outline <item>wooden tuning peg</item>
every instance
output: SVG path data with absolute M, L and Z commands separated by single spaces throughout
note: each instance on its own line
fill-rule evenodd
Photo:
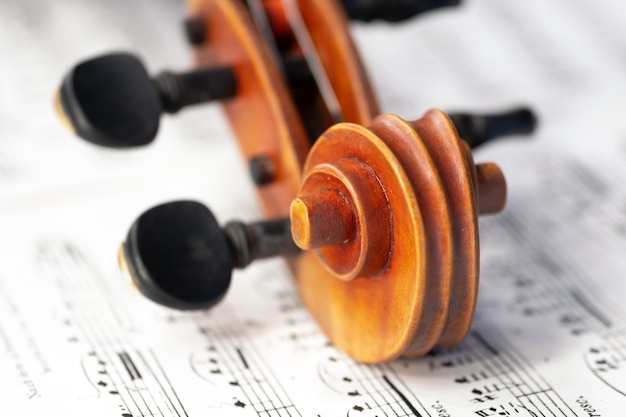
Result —
M 210 308 L 222 299 L 230 284 L 233 269 L 247 267 L 253 260 L 281 255 L 292 255 L 300 252 L 291 238 L 288 218 L 247 224 L 240 222 L 230 222 L 221 229 L 210 210 L 202 204 L 192 201 L 176 201 L 151 208 L 140 216 L 132 225 L 125 241 L 120 247 L 118 259 L 121 268 L 133 286 L 149 299 L 168 307 L 185 310 Z
M 175 113 L 184 106 L 228 98 L 236 95 L 237 85 L 233 70 L 228 67 L 207 68 L 179 74 L 166 71 L 162 72 L 152 79 L 140 59 L 129 53 L 112 53 L 82 62 L 74 67 L 64 79 L 55 97 L 55 106 L 58 115 L 65 125 L 85 140 L 103 146 L 119 148 L 147 145 L 155 138 L 162 112 Z

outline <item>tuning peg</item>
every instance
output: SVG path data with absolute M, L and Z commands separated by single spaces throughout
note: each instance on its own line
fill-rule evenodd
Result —
M 471 148 L 475 148 L 489 141 L 512 135 L 523 135 L 532 133 L 535 129 L 537 124 L 537 118 L 530 108 L 522 107 L 501 113 L 487 114 L 450 113 L 449 116 L 456 128 L 460 137 L 468 143 Z
M 379 19 L 391 22 L 397 22 L 409 19 L 419 14 L 435 9 L 445 7 L 458 6 L 462 0 L 370 0 L 342 0 L 343 5 L 350 18 L 350 19 L 363 21 L 367 22 Z
M 221 67 L 202 69 L 184 73 L 162 72 L 152 80 L 140 59 L 129 53 L 112 53 L 82 62 L 72 69 L 64 79 L 55 99 L 55 107 L 60 118 L 67 126 L 85 140 L 103 146 L 119 148 L 139 146 L 148 144 L 155 138 L 162 112 L 175 113 L 183 107 L 190 105 L 228 98 L 235 95 L 237 87 L 235 76 L 231 67 Z
M 289 218 L 247 224 L 240 222 L 230 222 L 222 229 L 209 209 L 200 203 L 193 201 L 177 201 L 156 206 L 142 214 L 130 228 L 125 242 L 121 245 L 118 258 L 121 268 L 136 288 L 149 299 L 166 306 L 185 310 L 210 308 L 222 299 L 229 287 L 233 269 L 245 267 L 255 260 L 280 255 L 291 255 L 300 252 L 291 239 Z

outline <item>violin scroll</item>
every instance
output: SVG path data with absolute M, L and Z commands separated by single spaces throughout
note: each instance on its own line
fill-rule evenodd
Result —
M 336 125 L 323 134 L 310 151 L 298 195 L 291 205 L 292 234 L 297 245 L 303 249 L 316 249 L 323 264 L 337 277 L 347 280 L 362 276 L 377 275 L 389 262 L 394 240 L 393 233 L 394 228 L 405 229 L 403 214 L 393 204 L 399 195 L 399 202 L 416 201 L 424 223 L 437 223 L 430 216 L 449 209 L 452 200 L 465 206 L 462 210 L 476 215 L 500 212 L 504 206 L 506 198 L 506 186 L 503 174 L 497 165 L 492 163 L 475 165 L 466 143 L 460 141 L 450 120 L 440 111 L 431 110 L 424 118 L 413 122 L 407 122 L 395 116 L 383 115 L 376 118 L 368 129 L 356 125 L 344 124 Z M 467 178 L 465 189 L 451 187 L 445 178 Z M 450 224 L 438 223 L 440 227 L 431 231 L 440 235 L 451 232 Z
M 377 117 L 368 128 L 348 123 L 334 125 L 320 137 L 308 155 L 299 191 L 291 206 L 290 219 L 273 219 L 247 225 L 240 222 L 231 222 L 221 229 L 208 209 L 199 203 L 182 201 L 161 205 L 147 211 L 132 226 L 121 251 L 120 264 L 137 288 L 149 298 L 161 304 L 180 309 L 210 308 L 226 294 L 233 268 L 247 266 L 252 260 L 279 255 L 286 256 L 295 265 L 311 263 L 311 252 L 332 277 L 298 278 L 299 288 L 304 301 L 328 334 L 359 334 L 361 339 L 386 340 L 376 344 L 332 339 L 337 346 L 362 361 L 381 362 L 401 355 L 419 356 L 436 346 L 452 346 L 460 342 L 469 329 L 475 305 L 478 282 L 478 215 L 502 210 L 506 197 L 506 184 L 501 171 L 496 164 L 474 164 L 469 148 L 458 136 L 449 118 L 441 111 L 431 110 L 422 118 L 410 123 L 390 114 Z M 329 304 L 319 297 L 334 298 L 340 295 L 351 301 Z M 392 326 L 388 324 L 390 310 L 399 321 Z M 331 322 L 323 318 L 331 314 L 335 317 Z

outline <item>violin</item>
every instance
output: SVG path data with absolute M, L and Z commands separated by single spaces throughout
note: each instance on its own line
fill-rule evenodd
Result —
M 233 269 L 245 267 L 257 259 L 284 255 L 304 305 L 333 344 L 358 361 L 373 363 L 423 355 L 435 347 L 451 347 L 461 342 L 469 330 L 475 308 L 479 277 L 479 246 L 478 215 L 499 212 L 506 202 L 506 181 L 499 167 L 493 163 L 474 164 L 471 148 L 501 136 L 532 133 L 537 120 L 530 109 L 522 108 L 498 114 L 447 114 L 434 108 L 415 121 L 380 113 L 374 92 L 349 31 L 349 19 L 399 21 L 438 7 L 458 5 L 459 1 L 262 0 L 189 0 L 189 16 L 184 25 L 195 56 L 195 69 L 184 73 L 162 72 L 152 78 L 139 58 L 126 52 L 114 53 L 80 62 L 65 76 L 54 102 L 61 121 L 81 138 L 98 145 L 117 148 L 144 146 L 155 140 L 162 113 L 174 113 L 187 106 L 218 100 L 225 110 L 262 204 L 264 219 L 254 223 L 231 222 L 221 227 L 207 207 L 195 201 L 175 201 L 150 208 L 133 223 L 119 251 L 119 266 L 143 295 L 160 304 L 182 310 L 211 308 L 222 299 L 229 286 Z

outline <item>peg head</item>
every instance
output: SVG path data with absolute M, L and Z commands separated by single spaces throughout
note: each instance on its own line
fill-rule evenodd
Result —
M 192 201 L 177 201 L 156 206 L 142 214 L 130 228 L 126 241 L 121 247 L 119 260 L 121 268 L 129 277 L 133 285 L 146 297 L 160 304 L 173 308 L 186 310 L 210 308 L 222 299 L 230 284 L 234 261 L 229 243 L 210 210 L 200 203 Z
M 55 99 L 55 106 L 62 121 L 84 139 L 95 144 L 108 147 L 123 148 L 146 145 L 154 139 L 158 129 L 162 106 L 156 89 L 142 62 L 134 55 L 126 53 L 112 53 L 85 61 L 75 66 L 65 77 Z

